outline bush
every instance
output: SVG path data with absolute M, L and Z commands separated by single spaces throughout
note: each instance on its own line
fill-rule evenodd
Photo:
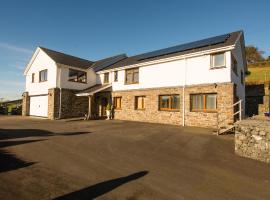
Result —
M 22 107 L 20 106 L 18 107 L 12 108 L 11 114 L 14 115 L 21 115 L 22 113 Z
M 0 106 L 0 114 L 6 115 L 8 113 L 7 110 L 8 112 L 7 107 L 1 106 Z

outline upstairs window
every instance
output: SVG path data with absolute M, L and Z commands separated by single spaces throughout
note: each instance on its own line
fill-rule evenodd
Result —
M 226 66 L 225 59 L 225 53 L 223 52 L 224 53 L 220 53 L 212 54 L 211 57 L 211 68 L 222 68 Z
M 236 75 L 238 76 L 238 74 L 237 67 L 238 69 L 237 65 L 237 61 L 233 55 L 232 53 L 231 56 L 231 62 L 232 70 L 235 74 Z
M 87 73 L 85 71 L 81 71 L 72 69 L 69 69 L 69 76 L 68 81 L 82 83 L 86 83 L 87 81 Z
M 105 73 L 104 76 L 104 81 L 102 82 L 106 83 L 109 83 L 109 73 Z
M 43 82 L 47 81 L 47 69 L 45 70 L 43 70 L 39 72 L 39 82 Z
M 35 73 L 32 73 L 32 83 L 34 83 L 35 79 Z
M 139 83 L 139 68 L 134 68 L 132 69 L 128 69 L 126 70 L 126 74 L 125 83 L 128 84 L 134 84 Z
M 190 97 L 190 105 L 191 111 L 196 112 L 215 112 L 217 109 L 217 94 L 191 94 Z
M 118 80 L 118 71 L 115 71 L 114 74 L 114 82 L 117 82 Z
M 179 112 L 180 106 L 180 95 L 160 95 L 159 98 L 159 109 L 162 110 L 169 111 L 178 110 Z

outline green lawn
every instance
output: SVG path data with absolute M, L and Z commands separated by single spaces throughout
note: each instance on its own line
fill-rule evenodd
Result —
M 261 83 L 266 81 L 270 81 L 270 63 L 262 65 L 252 65 L 248 66 L 248 70 L 250 73 L 250 74 L 246 76 L 246 82 L 249 83 Z

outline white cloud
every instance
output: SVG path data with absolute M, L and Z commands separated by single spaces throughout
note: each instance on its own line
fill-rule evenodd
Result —
M 34 52 L 31 50 L 26 48 L 20 47 L 13 45 L 5 43 L 0 43 L 0 48 L 6 49 L 9 50 L 18 52 L 23 53 L 31 54 Z

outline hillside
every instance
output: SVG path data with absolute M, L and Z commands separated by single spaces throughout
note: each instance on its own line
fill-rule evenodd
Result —
M 252 64 L 248 65 L 248 69 L 249 73 L 246 77 L 246 82 L 247 84 L 262 83 L 266 81 L 270 81 L 270 62 L 268 61 L 263 61 L 265 62 L 261 62 L 254 64 Z

